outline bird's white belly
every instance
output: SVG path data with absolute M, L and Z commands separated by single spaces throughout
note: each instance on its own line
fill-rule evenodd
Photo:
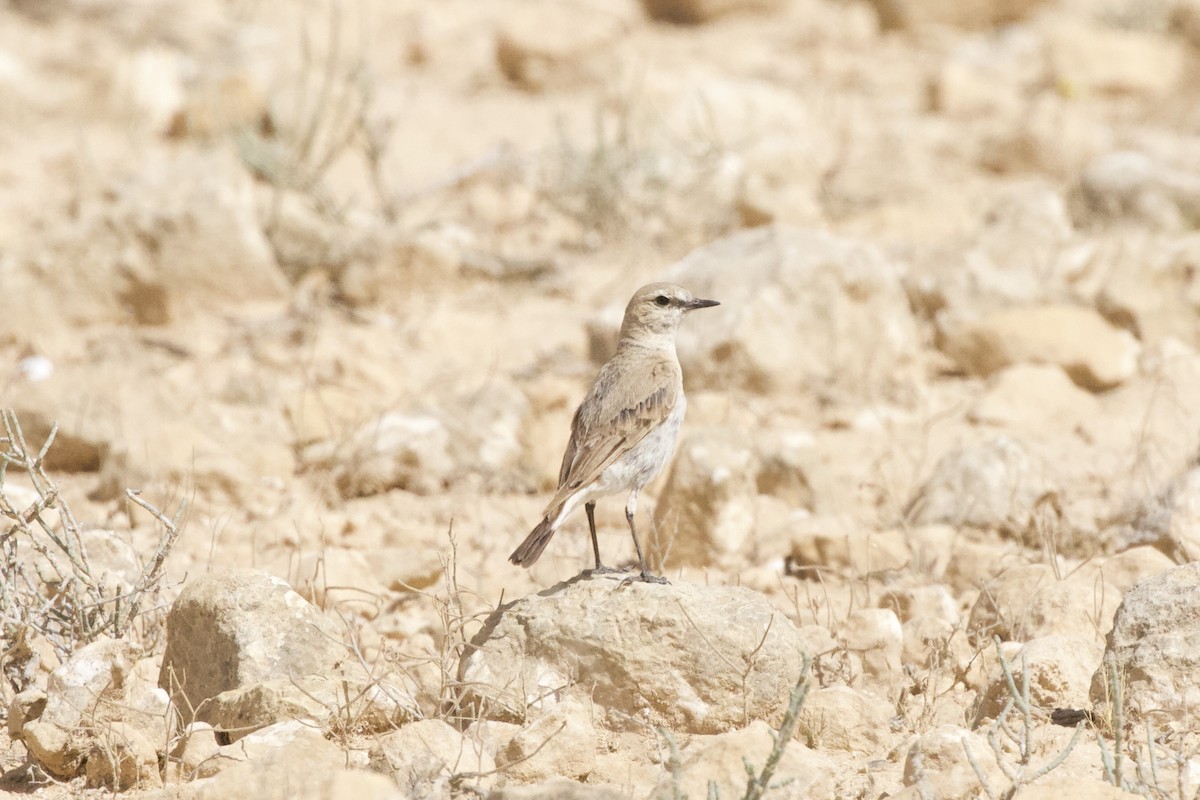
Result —
M 607 495 L 639 489 L 655 478 L 670 461 L 674 452 L 678 435 L 686 410 L 686 400 L 681 391 L 675 406 L 666 420 L 647 434 L 640 442 L 604 470 L 596 484 L 596 496 Z

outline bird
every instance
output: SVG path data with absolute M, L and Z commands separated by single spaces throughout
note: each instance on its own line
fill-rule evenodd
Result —
M 663 470 L 672 457 L 686 408 L 681 369 L 676 352 L 676 333 L 687 312 L 720 305 L 718 301 L 695 298 L 688 289 L 672 283 L 658 282 L 643 286 L 634 293 L 625 310 L 615 353 L 598 373 L 590 389 L 573 416 L 570 438 L 562 460 L 557 490 L 543 512 L 542 519 L 508 558 L 512 563 L 526 568 L 536 562 L 557 530 L 581 504 L 586 510 L 596 567 L 586 573 L 597 574 L 619 572 L 601 563 L 594 516 L 597 499 L 628 492 L 625 513 L 638 557 L 641 581 L 667 584 L 667 579 L 649 573 L 637 536 L 634 519 L 640 490 Z

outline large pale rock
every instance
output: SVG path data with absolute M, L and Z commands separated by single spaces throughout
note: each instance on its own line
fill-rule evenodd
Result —
M 166 740 L 167 696 L 152 684 L 141 664 L 137 647 L 123 640 L 101 639 L 80 649 L 49 675 L 45 702 L 35 719 L 38 703 L 26 709 L 27 716 L 19 730 L 31 758 L 50 773 L 65 780 L 82 773 L 93 756 L 103 753 L 111 769 L 96 764 L 88 774 L 96 777 L 94 785 L 115 785 L 125 789 L 136 784 L 151 785 L 158 779 L 157 768 L 147 772 L 145 742 L 156 744 Z
M 1095 639 L 1109 624 L 1120 600 L 1120 592 L 1100 577 L 1075 574 L 1059 580 L 1052 568 L 1043 564 L 1029 564 L 1007 570 L 983 586 L 970 614 L 968 629 L 978 642 L 987 643 L 996 635 L 1004 641 L 1024 641 L 1057 634 L 1084 639 Z
M 968 414 L 972 421 L 1008 429 L 1016 429 L 1038 433 L 1070 431 L 1087 431 L 1101 415 L 1100 401 L 1092 394 L 1073 383 L 1062 369 L 1054 365 L 1020 364 L 1008 367 L 991 376 L 985 392 L 975 403 Z
M 573 580 L 500 607 L 487 621 L 460 662 L 459 680 L 464 689 L 464 702 L 477 707 L 481 717 L 521 722 L 535 709 L 546 708 L 568 697 L 592 704 L 613 726 L 626 727 L 629 719 L 648 720 L 680 732 L 713 733 L 741 726 L 756 718 L 777 722 L 802 666 L 803 644 L 796 628 L 761 595 L 739 587 L 650 584 L 603 578 Z
M 378 738 L 372 746 L 369 754 L 371 770 L 390 776 L 409 797 L 450 797 L 450 777 L 457 773 L 489 773 L 497 767 L 495 761 L 479 743 L 467 737 L 442 720 L 428 719 L 414 722 Z
M 725 14 L 742 11 L 767 11 L 781 9 L 787 5 L 787 0 L 642 0 L 642 5 L 649 16 L 653 18 L 671 22 L 690 24 L 704 23 Z
M 387 731 L 418 716 L 418 706 L 406 675 L 398 679 L 390 674 L 371 676 L 364 670 L 342 668 L 325 675 L 316 674 L 260 681 L 225 691 L 209 699 L 198 716 L 212 725 L 228 740 L 235 741 L 249 732 L 283 721 L 302 719 L 323 729 L 330 729 L 345 725 L 348 720 L 357 732 Z
M 1123 791 L 1109 782 L 1100 778 L 1086 775 L 1059 775 L 1052 772 L 1043 778 L 1029 785 L 1022 787 L 1019 793 L 1021 800 L 1059 800 L 1066 797 L 1088 798 L 1090 800 L 1132 800 L 1143 795 Z
M 1092 678 L 1090 696 L 1098 716 L 1110 719 L 1108 672 L 1111 664 L 1117 671 L 1122 685 L 1127 724 L 1151 714 L 1157 729 L 1169 728 L 1179 731 L 1194 731 L 1196 709 L 1200 707 L 1200 562 L 1194 562 L 1142 581 L 1127 593 L 1121 602 L 1108 635 L 1105 662 Z
M 539 90 L 585 84 L 602 78 L 614 68 L 614 49 L 636 19 L 636 8 L 632 2 L 611 3 L 603 7 L 582 3 L 570 3 L 536 0 L 513 7 L 503 17 L 496 35 L 496 59 L 501 72 L 510 80 L 526 89 Z
M 897 530 L 885 531 L 874 531 L 854 525 L 846 529 L 837 524 L 810 526 L 807 520 L 798 520 L 789 524 L 791 544 L 788 560 L 788 572 L 803 574 L 823 569 L 836 571 L 845 570 L 850 574 L 867 575 L 903 569 L 909 563 L 910 557 L 908 546 L 903 533 Z
M 168 614 L 166 647 L 158 684 L 172 694 L 175 705 L 186 713 L 198 710 L 197 718 L 205 720 L 203 703 L 224 692 L 268 681 L 337 673 L 336 665 L 348 656 L 337 627 L 279 578 L 254 570 L 240 569 L 205 574 L 193 580 L 184 588 Z
M 1035 503 L 1044 490 L 1043 482 L 1037 474 L 1024 447 L 1016 440 L 1003 435 L 981 445 L 966 447 L 948 453 L 937 462 L 932 474 L 911 499 L 906 510 L 908 521 L 921 525 L 944 523 L 954 526 L 968 525 L 981 528 L 1022 531 L 1028 525 Z
M 608 787 L 587 785 L 569 779 L 559 778 L 535 785 L 523 786 L 507 786 L 492 791 L 488 796 L 488 800 L 625 800 L 628 795 L 620 791 Z
M 1080 708 L 1085 707 L 1093 674 L 1101 659 L 1102 647 L 1094 638 L 1078 638 L 1056 634 L 1029 640 L 1020 648 L 1006 655 L 1016 688 L 1021 691 L 1023 672 L 1028 676 L 1030 699 L 1033 706 L 1048 712 L 1056 708 Z M 986 721 L 996 719 L 1012 695 L 1000 665 L 996 662 L 991 671 L 990 680 L 976 698 L 973 727 L 977 728 Z
M 1087 162 L 1079 176 L 1079 181 L 1071 196 L 1073 214 L 1079 222 L 1105 226 L 1117 220 L 1125 219 L 1160 230 L 1178 233 L 1191 229 L 1191 223 L 1200 213 L 1200 173 L 1179 169 L 1160 162 L 1142 151 L 1124 150 L 1105 153 Z M 1144 252 L 1138 262 L 1139 272 L 1144 279 Z
M 903 629 L 897 615 L 889 608 L 866 608 L 851 611 L 838 629 L 839 642 L 846 650 L 850 656 L 860 661 L 864 684 L 884 695 L 894 694 L 898 677 L 901 673 L 901 662 L 904 642 Z
M 0 341 L 8 334 L 27 342 L 36 328 L 41 337 L 47 324 L 59 321 L 75 324 L 120 323 L 155 325 L 239 307 L 253 301 L 279 301 L 287 288 L 258 221 L 252 178 L 232 152 L 216 148 L 175 154 L 165 159 L 148 155 L 129 180 L 114 184 L 102 202 L 84 205 L 76 220 L 56 228 L 52 237 L 34 237 L 38 251 L 17 254 L 4 279 L 6 292 L 23 299 L 18 312 L 0 318 Z
M 1104 391 L 1125 382 L 1136 374 L 1140 346 L 1129 332 L 1115 328 L 1093 309 L 1069 305 L 1048 305 L 1005 309 L 994 312 L 976 320 L 942 325 L 938 346 L 967 373 L 986 376 L 1012 365 L 1022 363 L 1054 364 L 1062 368 L 1077 385 L 1092 391 Z
M 579 703 L 568 700 L 555 705 L 517 733 L 497 755 L 497 763 L 510 780 L 531 783 L 559 776 L 580 779 L 586 778 L 596 767 L 597 732 L 592 722 L 590 709 Z
M 1166 96 L 1182 77 L 1185 63 L 1185 49 L 1182 42 L 1155 33 L 1085 24 L 1074 18 L 1052 27 L 1048 39 L 1048 49 L 1053 78 L 1062 90 L 1075 94 L 1104 93 L 1140 94 L 1155 96 Z
M 1004 780 L 992 749 L 984 737 L 965 728 L 951 725 L 943 725 L 920 736 L 909 750 L 905 760 L 903 777 L 904 785 L 919 788 L 922 797 L 929 796 L 950 800 L 965 800 L 983 795 L 983 791 L 976 773 L 968 760 L 967 748 L 988 779 L 990 785 L 995 786 Z
M 723 305 L 681 328 L 678 339 L 679 354 L 690 384 L 723 390 L 734 384 L 756 392 L 784 391 L 811 392 L 821 389 L 846 392 L 858 397 L 893 389 L 902 366 L 913 361 L 920 347 L 915 325 L 901 280 L 902 268 L 870 244 L 820 231 L 774 225 L 737 233 L 696 250 L 668 270 L 664 278 L 689 287 L 696 295 L 719 300 Z M 592 327 L 593 357 L 604 357 L 610 350 L 620 313 L 600 318 Z M 796 342 L 824 343 L 820 346 L 796 347 Z
M 740 563 L 749 549 L 748 541 L 753 534 L 756 518 L 756 459 L 750 447 L 731 432 L 711 431 L 691 434 L 680 444 L 676 460 L 655 509 L 655 536 L 646 543 L 649 560 L 659 568 L 681 565 L 712 566 Z
M 715 783 L 721 797 L 739 797 L 746 791 L 748 767 L 760 772 L 774 745 L 774 732 L 767 723 L 757 719 L 744 729 L 716 735 L 694 737 L 687 748 L 681 752 L 680 779 L 677 786 L 671 776 L 662 779 L 649 797 L 653 800 L 667 800 L 681 796 L 698 798 L 712 795 L 709 786 Z M 801 800 L 833 796 L 837 767 L 829 757 L 792 739 L 778 762 L 772 785 L 777 787 L 770 795 L 781 800 Z
M 989 28 L 1015 22 L 1027 16 L 1046 4 L 1046 0 L 872 0 L 884 29 L 902 29 L 911 30 L 931 25 L 950 25 L 966 28 Z
M 103 788 L 115 792 L 128 790 L 132 788 L 157 788 L 162 783 L 159 771 L 159 759 L 155 743 L 149 740 L 146 730 L 117 720 L 98 730 L 86 760 L 86 782 L 88 786 Z
M 796 736 L 818 751 L 839 750 L 865 755 L 889 751 L 891 744 L 891 704 L 884 698 L 845 686 L 831 686 L 811 691 L 807 696 L 799 718 Z
M 294 720 L 264 729 L 232 745 L 227 745 L 213 762 L 222 762 L 223 770 L 208 779 L 198 782 L 194 797 L 198 800 L 226 800 L 231 797 L 252 797 L 264 800 L 403 800 L 408 796 L 386 777 L 375 773 L 345 769 L 347 754 L 334 743 L 324 739 L 319 732 Z
M 1133 505 L 1124 512 L 1115 532 L 1119 545 L 1125 547 L 1148 545 L 1155 547 L 1178 564 L 1200 560 L 1200 468 L 1191 468 L 1157 494 Z

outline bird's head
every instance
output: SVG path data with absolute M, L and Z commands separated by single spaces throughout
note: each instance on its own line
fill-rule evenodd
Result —
M 689 290 L 676 284 L 661 282 L 646 285 L 635 292 L 626 309 L 620 333 L 622 339 L 631 338 L 635 339 L 664 337 L 673 337 L 685 313 L 693 310 L 719 305 L 718 301 L 695 298 Z

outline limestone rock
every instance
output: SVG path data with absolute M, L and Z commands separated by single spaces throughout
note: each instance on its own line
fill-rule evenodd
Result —
M 1128 331 L 1116 329 L 1094 310 L 1065 304 L 1003 309 L 971 322 L 947 323 L 941 332 L 939 347 L 967 373 L 986 376 L 1006 367 L 1020 363 L 1054 364 L 1062 368 L 1076 384 L 1091 391 L 1102 391 L 1124 383 L 1136 374 L 1140 346 Z
M 1124 594 L 1135 585 L 1143 580 L 1167 572 L 1177 564 L 1157 548 L 1150 546 L 1137 546 L 1124 551 L 1104 560 L 1098 565 L 1098 569 L 1107 581 Z
M 818 751 L 838 750 L 861 754 L 870 754 L 888 751 L 891 746 L 890 705 L 886 699 L 846 686 L 831 686 L 810 691 L 801 710 L 796 736 Z
M 747 11 L 768 11 L 781 9 L 787 5 L 787 0 L 642 0 L 642 4 L 648 16 L 670 22 L 689 24 L 696 24 L 708 22 L 724 14 Z
M 730 432 L 704 432 L 690 434 L 681 443 L 667 482 L 655 507 L 655 537 L 644 543 L 648 559 L 658 568 L 677 565 L 708 566 L 736 563 L 745 557 L 748 541 L 755 531 L 756 463 L 753 451 Z
M 1035 473 L 1025 449 L 1018 441 L 1002 435 L 985 444 L 952 451 L 938 461 L 931 476 L 919 489 L 907 506 L 906 515 L 909 521 L 921 525 L 944 523 L 954 526 L 969 525 L 982 528 L 1021 531 L 1027 526 L 1035 503 L 1043 491 L 1042 482 Z
M 1045 4 L 1047 0 L 1000 0 L 994 3 L 987 0 L 871 0 L 878 14 L 882 28 L 912 30 L 931 25 L 950 25 L 966 28 L 989 28 L 1012 23 L 1028 16 Z
M 1182 43 L 1155 33 L 1083 24 L 1073 19 L 1051 28 L 1048 43 L 1048 52 L 1054 79 L 1063 90 L 1075 94 L 1105 93 L 1165 96 L 1183 76 L 1185 53 Z
M 478 707 L 480 717 L 521 722 L 532 712 L 570 697 L 593 705 L 613 726 L 624 727 L 629 719 L 646 719 L 679 732 L 714 733 L 761 718 L 777 723 L 802 667 L 803 644 L 796 629 L 759 594 L 739 587 L 649 584 L 601 578 L 579 578 L 502 606 L 488 619 L 459 664 L 459 679 L 466 692 L 463 702 Z
M 225 766 L 218 774 L 198 783 L 194 796 L 198 800 L 225 800 L 230 797 L 252 797 L 264 800 L 402 800 L 407 796 L 386 777 L 368 772 L 345 769 L 346 755 L 337 745 L 324 739 L 318 731 L 299 722 L 292 721 L 261 730 L 221 749 L 220 757 L 212 760 Z
M 1043 778 L 1022 788 L 1019 794 L 1022 800 L 1058 800 L 1065 797 L 1085 797 L 1091 800 L 1131 800 L 1139 795 L 1132 792 L 1126 792 L 1099 778 L 1085 775 L 1058 775 L 1052 772 Z
M 1139 720 L 1151 712 L 1158 731 L 1168 727 L 1176 731 L 1194 730 L 1195 709 L 1200 707 L 1200 649 L 1195 645 L 1200 639 L 1200 563 L 1189 563 L 1138 583 L 1122 599 L 1107 637 L 1105 662 L 1093 677 L 1089 696 L 1100 718 L 1112 716 L 1108 701 L 1108 672 L 1111 664 L 1117 670 L 1124 687 L 1124 706 L 1127 722 Z
M 624 800 L 628 795 L 607 787 L 589 785 L 563 778 L 559 778 L 538 784 L 525 786 L 506 786 L 492 791 L 488 796 L 488 800 Z
M 996 635 L 1004 641 L 1028 641 L 1035 638 L 1057 634 L 1085 639 L 1097 637 L 1096 628 L 1104 629 L 1112 618 L 1120 597 L 1120 591 L 1098 579 L 1076 574 L 1059 581 L 1051 567 L 1041 564 L 1029 564 L 1006 570 L 984 586 L 970 613 L 968 629 L 978 642 L 986 642 Z
M 983 736 L 961 727 L 950 725 L 943 725 L 920 736 L 909 750 L 905 760 L 903 778 L 905 785 L 921 789 L 921 796 L 929 795 L 947 800 L 966 800 L 983 794 L 979 780 L 967 757 L 964 747 L 968 748 L 987 776 L 990 784 L 994 786 L 1004 779 L 989 743 Z
M 1147 545 L 1155 547 L 1177 563 L 1185 563 L 1200 560 L 1200 468 L 1193 467 L 1177 478 L 1158 494 L 1132 505 L 1122 513 L 1122 522 L 1117 525 L 1115 534 L 1120 547 Z
M 86 760 L 86 782 L 88 786 L 104 788 L 114 792 L 125 791 L 132 788 L 158 788 L 162 783 L 159 773 L 159 760 L 155 744 L 149 740 L 144 730 L 120 721 L 116 721 L 98 731 Z
M 602 7 L 581 3 L 547 2 L 543 1 L 514 6 L 504 17 L 496 36 L 496 59 L 501 72 L 510 80 L 526 89 L 541 90 L 586 84 L 603 78 L 606 70 L 611 72 L 614 48 L 636 19 L 634 5 L 617 3 Z
M 806 531 L 807 525 L 799 524 L 800 531 L 791 534 L 792 545 L 788 560 L 788 571 L 800 574 L 813 569 L 846 570 L 855 575 L 868 575 L 903 569 L 909 563 L 910 555 L 904 535 L 900 530 L 874 531 L 855 526 L 849 530 L 839 530 L 837 526 L 821 527 L 814 531 Z
M 455 467 L 450 451 L 450 433 L 439 417 L 422 414 L 416 415 L 389 413 L 356 431 L 348 440 L 327 440 L 310 445 L 303 451 L 303 461 L 311 467 L 330 469 L 340 494 L 346 498 L 374 495 L 396 488 L 423 494 L 444 490 Z
M 820 387 L 857 396 L 895 389 L 896 377 L 920 350 L 916 329 L 901 278 L 902 268 L 870 244 L 814 230 L 772 225 L 737 233 L 696 250 L 668 270 L 664 278 L 689 287 L 696 295 L 719 300 L 723 306 L 708 312 L 703 324 L 683 325 L 678 336 L 679 356 L 691 386 L 723 390 L 737 384 L 753 392 L 789 391 L 812 392 Z M 613 341 L 620 310 L 615 317 L 602 314 L 592 326 L 593 357 L 604 356 L 609 349 L 595 343 Z M 824 342 L 825 346 L 796 348 L 795 342 Z
M 1200 215 L 1200 175 L 1193 171 L 1175 169 L 1140 151 L 1124 150 L 1106 153 L 1090 160 L 1081 171 L 1078 185 L 1072 193 L 1072 211 L 1078 222 L 1096 225 L 1124 219 L 1174 233 L 1192 228 L 1190 221 Z
M 1085 708 L 1093 673 L 1100 661 L 1102 648 L 1093 638 L 1084 639 L 1055 634 L 1029 640 L 1019 650 L 1005 654 L 1018 692 L 1022 684 L 1022 670 L 1028 675 L 1031 704 L 1048 712 L 1056 708 Z M 1000 666 L 995 664 L 989 682 L 976 699 L 973 727 L 977 728 L 985 722 L 996 718 L 1010 698 L 1011 694 Z
M 219 756 L 221 749 L 216 732 L 208 723 L 196 722 L 187 725 L 171 755 L 167 775 L 168 780 L 174 777 L 180 780 L 189 781 L 200 776 L 201 772 L 209 766 L 209 761 Z M 212 774 L 215 770 L 209 769 L 208 774 Z
M 372 770 L 390 776 L 408 796 L 435 797 L 450 796 L 450 777 L 458 773 L 487 773 L 495 769 L 496 763 L 480 744 L 465 736 L 445 722 L 433 718 L 414 722 L 378 738 L 370 751 L 370 766 Z
M 132 786 L 126 780 L 143 783 L 158 780 L 157 766 L 150 775 L 142 767 L 146 764 L 144 743 L 165 742 L 166 694 L 152 685 L 140 664 L 150 665 L 150 661 L 138 662 L 138 648 L 123 640 L 101 639 L 78 650 L 50 675 L 44 707 L 36 718 L 29 716 L 23 722 L 21 736 L 32 759 L 56 777 L 68 779 L 81 773 L 98 748 L 108 746 L 106 753 L 113 754 L 112 772 L 96 765 L 93 774 L 99 778 L 108 775 L 120 786 Z M 27 710 L 31 716 L 36 709 L 35 704 Z
M 222 692 L 209 699 L 199 715 L 230 741 L 235 741 L 250 732 L 282 721 L 303 719 L 323 729 L 344 725 L 346 720 L 353 720 L 353 728 L 360 733 L 389 731 L 419 715 L 411 686 L 407 685 L 407 676 L 383 675 L 373 678 L 364 671 L 343 668 L 326 675 L 309 675 L 255 682 Z
M 1057 365 L 1020 364 L 1005 368 L 990 377 L 985 393 L 975 402 L 969 413 L 971 421 L 1007 429 L 1015 429 L 1040 433 L 1070 431 L 1087 431 L 1101 415 L 1101 404 L 1094 395 L 1078 387 Z
M 497 756 L 498 765 L 510 780 L 531 783 L 559 776 L 582 780 L 591 773 L 596 766 L 597 733 L 592 723 L 589 709 L 576 701 L 568 700 L 556 704 L 517 733 Z
M 883 607 L 851 610 L 838 630 L 839 641 L 850 654 L 861 661 L 864 684 L 874 687 L 879 694 L 888 695 L 893 693 L 896 679 L 900 673 L 904 641 L 902 627 L 894 612 Z
M 678 786 L 674 786 L 671 777 L 663 778 L 650 796 L 652 800 L 665 800 L 683 795 L 690 797 L 712 796 L 707 787 L 714 782 L 722 797 L 739 796 L 745 791 L 747 779 L 747 764 L 757 771 L 761 769 L 774 744 L 773 731 L 763 720 L 755 720 L 747 728 L 716 735 L 694 737 L 688 747 L 682 751 L 681 778 Z M 794 740 L 788 745 L 779 761 L 773 782 L 780 787 L 771 794 L 781 800 L 803 800 L 834 795 L 833 785 L 837 769 L 829 757 Z
M 224 692 L 287 676 L 292 678 L 336 674 L 336 664 L 346 656 L 339 629 L 289 587 L 283 580 L 255 570 L 241 569 L 203 574 L 186 585 L 167 616 L 167 642 L 158 684 L 172 694 L 177 708 L 200 710 L 199 718 L 204 720 L 202 703 Z

